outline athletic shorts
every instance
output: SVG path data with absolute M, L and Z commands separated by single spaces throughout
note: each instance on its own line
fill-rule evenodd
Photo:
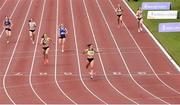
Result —
M 120 15 L 116 15 L 119 17 L 123 16 L 122 15 L 121 13 Z
M 60 35 L 59 38 L 62 39 L 67 37 L 64 35 Z
M 95 58 L 87 58 L 88 62 L 91 63 L 94 59 Z
M 31 32 L 35 32 L 35 30 L 28 30 Z
M 50 46 L 46 47 L 43 47 L 43 50 L 46 51 L 49 47 Z
M 142 18 L 136 18 L 140 21 Z
M 11 31 L 11 29 L 9 28 L 5 28 L 5 30 Z

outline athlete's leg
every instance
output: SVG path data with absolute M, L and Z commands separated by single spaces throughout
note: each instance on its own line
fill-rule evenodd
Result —
M 120 19 L 121 25 L 122 23 L 122 16 L 121 14 Z
M 29 35 L 31 40 L 33 40 L 32 37 L 32 33 L 33 32 L 29 31 Z
M 63 53 L 64 51 L 64 46 L 66 39 L 67 38 L 63 38 L 62 41 L 62 46 L 61 44 L 62 50 Z
M 140 31 L 142 31 L 142 30 L 143 18 L 140 20 Z
M 45 52 L 45 60 L 47 64 L 48 62 L 48 58 L 49 48 L 47 48 Z
M 7 45 L 10 41 L 11 31 L 10 30 L 6 30 L 6 35 Z
M 140 20 L 138 18 L 138 32 L 140 32 Z
M 120 22 L 120 18 L 119 15 L 117 21 L 118 19 L 118 26 Z
M 94 71 L 94 61 L 93 59 L 90 63 L 90 71 L 91 79 L 93 79 Z
M 62 41 L 61 37 L 60 39 L 59 37 L 59 43 L 61 46 Z
M 91 63 L 87 60 L 88 63 L 86 65 L 86 69 L 88 69 L 90 64 Z

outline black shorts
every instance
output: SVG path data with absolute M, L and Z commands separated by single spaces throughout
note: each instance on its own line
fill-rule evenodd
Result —
M 137 18 L 139 22 L 142 18 Z
M 43 47 L 43 50 L 46 51 L 49 47 L 50 46 L 46 47 Z
M 28 30 L 33 33 L 34 32 L 36 31 L 34 30 Z
M 95 58 L 87 58 L 88 62 L 91 63 L 94 59 Z
M 119 17 L 123 16 L 122 15 L 121 13 L 120 15 L 116 15 Z
M 67 37 L 64 35 L 60 35 L 59 38 L 62 39 Z
M 9 28 L 5 28 L 5 30 L 10 31 L 12 30 Z

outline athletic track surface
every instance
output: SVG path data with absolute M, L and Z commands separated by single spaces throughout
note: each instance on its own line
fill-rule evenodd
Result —
M 124 1 L 118 0 L 0 0 L 0 21 L 2 22 L 5 15 L 10 16 L 13 22 L 11 43 L 7 45 L 3 31 L 3 27 L 0 27 L 0 104 L 180 104 L 180 77 L 179 73 L 173 64 L 168 59 L 159 47 L 145 30 L 139 34 L 137 30 L 137 20 L 125 4 Z M 96 74 L 93 80 L 90 79 L 88 71 L 85 69 L 86 59 L 82 52 L 88 43 L 93 43 L 96 49 L 104 52 L 96 54 L 95 59 L 95 70 Z M 49 59 L 49 64 L 45 65 L 43 63 L 42 49 L 40 43 L 40 38 L 43 33 L 47 33 L 54 40 L 55 44 L 50 46 Z M 65 25 L 69 31 L 65 45 L 65 52 L 61 54 L 61 49 L 57 39 L 57 28 L 60 23 L 66 24 Z M 32 46 L 28 33 L 28 21 L 32 16 L 37 23 L 38 29 L 36 32 L 36 44 Z M 118 2 L 121 4 L 124 11 L 123 22 L 123 26 L 117 27 L 117 18 L 115 14 L 115 8 Z

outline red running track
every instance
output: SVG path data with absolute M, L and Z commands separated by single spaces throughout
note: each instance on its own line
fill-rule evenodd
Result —
M 34 0 L 0 0 L 0 20 L 3 21 L 5 15 L 11 16 L 13 23 L 11 43 L 6 46 L 5 39 L 5 35 L 1 26 L 0 29 L 1 34 L 0 39 L 1 43 L 0 46 L 0 85 L 0 104 L 180 104 L 180 94 L 179 73 L 165 55 L 155 43 L 145 30 L 139 34 L 137 31 L 136 20 L 135 18 L 123 1 L 115 0 Z M 93 81 L 89 77 L 88 72 L 85 68 L 86 59 L 82 52 L 88 43 L 93 43 L 97 50 L 104 51 L 95 56 L 95 69 L 96 75 Z M 50 62 L 48 65 L 44 65 L 40 42 L 40 38 L 43 33 L 48 33 L 56 45 L 50 45 L 50 51 L 49 55 Z M 61 53 L 61 48 L 57 39 L 57 26 L 62 23 L 68 28 L 68 34 L 64 53 Z M 28 35 L 27 20 L 32 17 L 37 21 L 38 29 L 36 32 L 36 44 L 32 45 Z M 124 11 L 123 22 L 123 26 L 118 27 L 114 9 L 117 5 L 117 2 L 121 4 Z

